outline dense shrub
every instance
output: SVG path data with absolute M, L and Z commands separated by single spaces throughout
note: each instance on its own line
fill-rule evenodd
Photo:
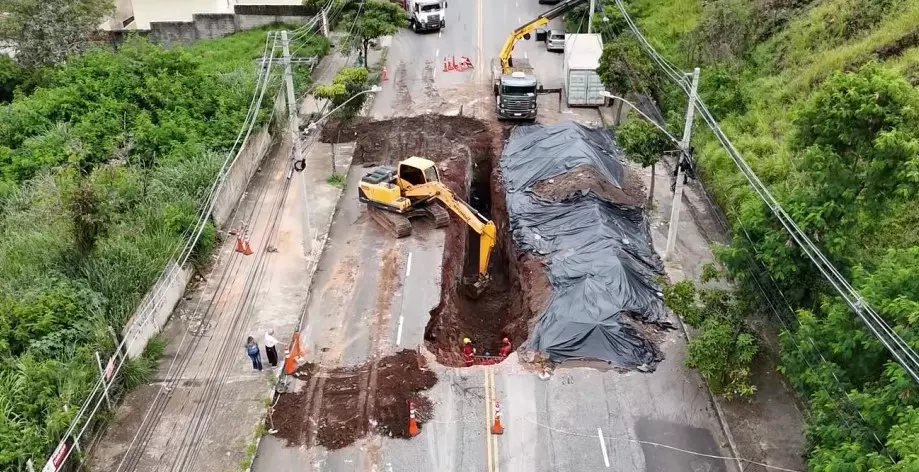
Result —
M 94 351 L 109 357 L 115 347 L 107 326 L 120 331 L 178 246 L 184 242 L 195 223 L 204 192 L 209 188 L 246 117 L 256 79 L 255 59 L 263 53 L 266 31 L 253 31 L 198 44 L 168 49 L 132 38 L 116 52 L 100 48 L 69 59 L 67 65 L 43 71 L 41 83 L 31 94 L 21 94 L 0 111 L 5 116 L 0 122 L 0 470 L 22 470 L 29 456 L 40 464 L 59 439 L 98 377 Z M 139 383 L 151 373 L 160 344 L 154 343 L 144 357 L 128 364 L 122 389 Z M 206 263 L 217 242 L 215 228 L 207 226 L 193 256 L 193 262 Z M 329 46 L 322 37 L 311 37 L 309 42 L 295 41 L 293 47 L 302 55 L 323 55 Z M 259 119 L 265 122 L 280 81 L 274 77 Z M 302 72 L 298 85 L 306 85 Z

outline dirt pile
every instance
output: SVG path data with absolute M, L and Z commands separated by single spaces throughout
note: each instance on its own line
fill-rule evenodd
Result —
M 300 367 L 294 376 L 305 384 L 298 393 L 279 394 L 269 416 L 269 427 L 276 430 L 275 436 L 286 440 L 289 446 L 310 446 L 317 444 L 333 450 L 344 447 L 371 432 L 398 438 L 408 438 L 409 402 L 414 402 L 417 420 L 420 426 L 432 417 L 432 403 L 421 393 L 437 383 L 436 375 L 428 369 L 424 358 L 415 350 L 404 350 L 398 353 L 360 366 L 327 369 L 308 363 Z
M 459 158 L 467 159 L 492 145 L 491 126 L 485 122 L 468 117 L 436 115 L 429 114 L 416 116 L 395 118 L 390 120 L 374 121 L 367 119 L 360 119 L 347 123 L 335 122 L 329 123 L 322 128 L 320 141 L 327 143 L 355 142 L 353 162 L 360 164 L 391 164 L 411 156 L 420 156 L 436 161 Z

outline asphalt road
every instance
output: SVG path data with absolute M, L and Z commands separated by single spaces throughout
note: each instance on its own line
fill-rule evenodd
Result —
M 434 420 L 424 425 L 421 434 L 410 441 L 371 437 L 340 450 L 286 448 L 270 435 L 262 440 L 253 469 L 259 471 L 533 471 L 544 472 L 584 470 L 725 472 L 734 470 L 732 463 L 699 455 L 728 456 L 723 434 L 699 376 L 683 365 L 686 346 L 680 333 L 670 332 L 661 344 L 667 358 L 654 374 L 622 373 L 585 367 L 561 367 L 546 382 L 522 368 L 514 355 L 498 366 L 457 369 L 434 366 L 440 381 L 429 393 L 435 405 Z M 386 354 L 400 348 L 420 346 L 429 310 L 437 304 L 444 232 L 420 227 L 410 238 L 394 240 L 363 215 L 356 198 L 356 183 L 366 170 L 353 167 L 310 298 L 303 338 L 323 363 L 355 364 L 366 360 L 371 353 Z M 375 100 L 371 114 L 378 119 L 429 112 L 454 114 L 462 104 L 465 113 L 484 117 L 493 112 L 489 66 L 511 30 L 549 8 L 533 0 L 451 0 L 446 27 L 441 33 L 415 34 L 407 30 L 395 36 L 386 59 L 390 80 Z M 547 88 L 561 84 L 562 54 L 546 52 L 543 45 L 532 41 L 518 43 L 514 57 L 528 57 Z M 541 98 L 541 122 L 563 120 L 596 121 L 596 111 L 553 110 L 553 99 Z M 469 56 L 477 67 L 471 72 L 442 72 L 443 56 Z M 488 434 L 495 399 L 500 402 L 505 433 L 499 437 Z M 399 283 L 394 284 L 378 270 L 384 257 L 396 257 Z M 383 299 L 388 310 L 374 310 Z

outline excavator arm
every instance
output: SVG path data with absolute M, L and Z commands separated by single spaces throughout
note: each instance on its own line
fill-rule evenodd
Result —
M 499 54 L 499 58 L 503 73 L 511 74 L 510 58 L 515 45 L 520 39 L 525 37 L 537 28 L 547 25 L 551 20 L 564 14 L 586 0 L 566 0 L 538 17 L 523 25 L 514 30 L 507 38 Z
M 408 197 L 429 197 L 436 198 L 480 235 L 480 246 L 478 264 L 478 284 L 483 286 L 488 280 L 488 268 L 492 249 L 496 243 L 496 228 L 494 224 L 467 203 L 457 198 L 453 192 L 443 184 L 439 182 L 429 182 L 424 184 L 411 186 L 405 190 L 404 195 Z

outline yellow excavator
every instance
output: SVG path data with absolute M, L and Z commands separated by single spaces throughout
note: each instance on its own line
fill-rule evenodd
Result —
M 471 295 L 477 296 L 484 290 L 489 281 L 488 269 L 491 252 L 496 242 L 496 228 L 494 224 L 467 203 L 458 198 L 441 180 L 436 164 L 430 160 L 419 157 L 410 157 L 398 163 L 398 168 L 386 166 L 378 167 L 362 178 L 358 189 L 360 202 L 367 204 L 367 209 L 372 218 L 398 238 L 409 236 L 412 230 L 411 217 L 429 217 L 433 219 L 435 227 L 444 227 L 449 221 L 449 214 L 444 206 L 458 216 L 480 236 L 477 277 L 463 282 L 472 287 Z

